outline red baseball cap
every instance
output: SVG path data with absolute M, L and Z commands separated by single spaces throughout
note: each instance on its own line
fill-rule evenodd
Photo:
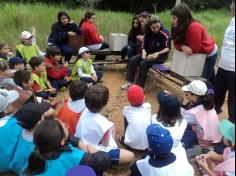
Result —
M 127 97 L 128 95 L 128 100 L 131 105 L 142 105 L 144 102 L 144 98 L 145 98 L 143 89 L 140 86 L 136 85 L 132 85 L 128 88 Z

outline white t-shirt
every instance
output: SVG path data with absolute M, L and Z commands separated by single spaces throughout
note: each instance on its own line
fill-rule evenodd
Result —
M 194 175 L 194 171 L 192 166 L 190 164 L 188 160 L 186 152 L 183 146 L 182 145 L 181 141 L 183 137 L 185 131 L 187 127 L 187 121 L 184 119 L 181 120 L 183 121 L 177 121 L 175 125 L 176 126 L 171 127 L 167 127 L 163 125 L 163 123 L 156 120 L 156 116 L 158 115 L 154 115 L 152 118 L 152 123 L 157 124 L 166 129 L 169 130 L 170 133 L 172 137 L 174 142 L 173 144 L 172 153 L 174 153 L 176 156 L 176 162 L 178 163 L 182 163 L 183 167 L 184 166 L 186 173 L 188 173 L 192 175 Z
M 128 122 L 128 126 L 125 133 L 125 144 L 129 146 L 134 149 L 141 150 L 146 150 L 148 147 L 148 142 L 146 132 L 147 127 L 151 124 L 151 105 L 148 103 L 144 103 L 143 105 L 139 107 L 129 106 L 124 107 L 123 111 L 123 115 L 126 119 Z
M 81 100 L 74 101 L 70 100 L 67 102 L 68 108 L 72 111 L 76 113 L 81 113 L 84 109 L 85 111 L 86 106 L 85 103 L 85 99 L 79 99 Z
M 233 17 L 227 29 L 226 30 L 222 47 L 221 57 L 220 66 L 223 69 L 229 71 L 235 71 L 235 17 Z
M 150 155 L 149 157 L 148 155 L 145 159 L 137 161 L 137 166 L 142 176 L 194 176 L 194 172 L 190 172 L 184 168 L 186 168 L 187 167 L 183 164 L 185 163 L 179 163 L 177 159 L 174 163 L 171 163 L 171 164 L 161 168 L 154 167 L 149 164 Z
M 80 120 L 78 124 L 77 124 L 75 136 L 80 138 L 85 144 L 89 144 L 93 146 L 97 149 L 103 151 L 108 152 L 109 150 L 118 148 L 118 147 L 112 135 L 112 127 L 115 125 L 111 122 L 105 117 L 98 113 L 93 113 L 87 109 L 85 109 L 80 117 Z M 107 147 L 100 144 L 101 141 L 107 131 L 109 131 L 109 144 Z

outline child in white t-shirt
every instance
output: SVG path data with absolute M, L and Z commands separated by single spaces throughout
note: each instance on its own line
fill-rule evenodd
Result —
M 146 132 L 148 140 L 149 146 L 149 152 L 147 156 L 140 160 L 134 163 L 131 167 L 131 176 L 192 176 L 195 174 L 190 174 L 186 169 L 186 165 L 185 165 L 178 160 L 175 155 L 171 152 L 173 144 L 173 139 L 171 136 L 170 132 L 166 129 L 157 124 L 153 124 L 148 127 Z
M 168 92 L 163 91 L 158 94 L 157 99 L 160 106 L 158 112 L 158 114 L 153 116 L 152 119 L 153 123 L 157 124 L 166 129 L 169 130 L 174 142 L 173 145 L 172 152 L 176 155 L 176 159 L 178 162 L 183 164 L 186 172 L 185 173 L 186 176 L 194 175 L 194 171 L 187 158 L 186 152 L 181 142 L 182 138 L 187 127 L 187 121 L 182 117 L 181 112 L 181 104 L 179 100 L 176 96 L 172 95 Z
M 137 85 L 133 85 L 129 87 L 127 94 L 128 100 L 130 104 L 129 106 L 124 107 L 123 111 L 123 115 L 125 119 L 125 136 L 120 138 L 120 142 L 134 149 L 139 150 L 144 150 L 148 149 L 148 143 L 147 139 L 146 132 L 147 127 L 151 124 L 151 105 L 148 103 L 144 103 L 144 98 L 145 98 L 143 89 L 139 86 Z
M 100 114 L 103 108 L 108 102 L 109 96 L 109 92 L 108 88 L 100 84 L 98 84 L 91 87 L 86 91 L 85 98 L 85 103 L 87 108 L 81 115 L 79 123 L 77 124 L 75 136 L 80 138 L 85 144 L 89 144 L 99 150 L 103 151 L 108 152 L 110 158 L 113 165 L 122 164 L 127 164 L 133 161 L 134 157 L 133 153 L 126 150 L 119 149 L 115 141 L 115 132 L 114 134 L 115 129 L 114 124 L 105 117 Z

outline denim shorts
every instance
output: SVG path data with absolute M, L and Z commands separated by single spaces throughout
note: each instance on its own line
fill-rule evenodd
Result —
M 120 153 L 120 149 L 113 149 L 109 151 L 108 154 L 110 158 L 112 166 L 113 165 L 118 165 L 119 163 Z

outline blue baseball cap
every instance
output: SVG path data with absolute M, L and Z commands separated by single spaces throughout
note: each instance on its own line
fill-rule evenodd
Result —
M 162 112 L 165 116 L 172 117 L 176 116 L 181 115 L 181 104 L 179 100 L 176 96 L 164 91 L 162 91 L 158 94 L 157 99 L 160 105 L 160 108 Z
M 24 64 L 24 62 L 21 58 L 16 56 L 17 57 L 14 57 L 9 60 L 9 64 L 15 65 L 18 64 Z
M 162 128 L 160 125 L 156 124 L 152 124 L 147 128 L 146 132 L 148 140 L 150 152 L 149 153 L 151 157 L 149 161 L 150 164 L 155 167 L 163 167 L 172 163 L 176 160 L 176 156 L 172 153 L 171 152 L 173 145 L 173 139 L 170 133 L 167 129 Z

